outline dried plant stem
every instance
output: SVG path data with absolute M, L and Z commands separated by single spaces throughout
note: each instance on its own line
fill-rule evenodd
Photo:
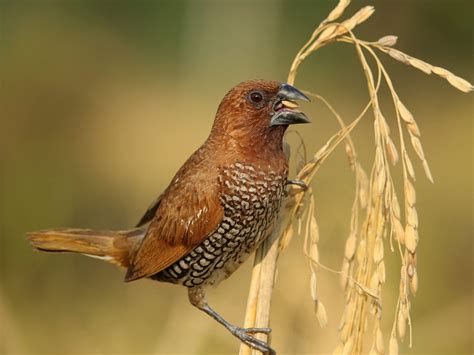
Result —
M 282 228 L 285 224 L 281 223 L 273 230 L 271 234 L 262 244 L 256 252 L 249 293 L 247 304 L 246 315 L 244 323 L 244 327 L 269 327 L 270 323 L 270 313 L 272 293 L 274 285 L 276 270 L 277 260 L 279 253 L 279 241 L 283 231 Z M 245 355 L 257 352 L 251 349 L 246 344 L 241 344 L 239 355 Z M 266 334 L 261 333 L 256 335 L 258 339 L 270 342 Z M 281 219 L 289 219 L 289 217 L 281 216 Z

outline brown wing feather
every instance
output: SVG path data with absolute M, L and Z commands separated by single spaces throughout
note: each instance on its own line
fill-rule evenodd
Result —
M 124 280 L 130 281 L 156 274 L 184 256 L 208 237 L 219 225 L 223 218 L 224 211 L 220 201 L 220 187 L 217 177 L 217 170 L 204 165 L 199 159 L 201 155 L 199 150 L 183 167 L 177 174 L 172 183 L 162 195 L 154 217 L 150 224 L 146 235 L 136 252 Z
M 153 201 L 153 202 L 148 208 L 135 227 L 136 228 L 140 227 L 146 224 L 152 220 L 156 214 L 156 212 L 161 202 L 162 195 L 160 195 L 157 199 Z

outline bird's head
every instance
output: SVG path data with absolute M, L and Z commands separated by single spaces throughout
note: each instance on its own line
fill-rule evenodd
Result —
M 281 145 L 284 132 L 289 125 L 310 122 L 306 115 L 297 109 L 296 100 L 310 101 L 308 97 L 291 85 L 274 81 L 253 80 L 240 83 L 228 92 L 219 106 L 213 128 L 213 133 L 221 135 L 229 136 L 242 143 L 255 145 L 259 143 L 268 144 L 274 142 Z

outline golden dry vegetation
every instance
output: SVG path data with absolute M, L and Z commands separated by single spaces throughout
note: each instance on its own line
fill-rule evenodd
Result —
M 0 115 L 0 352 L 9 354 L 170 353 L 235 353 L 240 345 L 217 324 L 189 306 L 186 293 L 181 287 L 144 281 L 124 285 L 120 271 L 97 260 L 74 255 L 52 255 L 33 252 L 25 240 L 25 232 L 53 227 L 77 227 L 123 229 L 132 226 L 186 158 L 206 137 L 218 103 L 226 90 L 241 80 L 258 77 L 285 81 L 295 54 L 336 4 L 328 1 L 273 1 L 251 2 L 188 1 L 50 2 L 5 1 L 1 3 Z M 403 226 L 405 240 L 393 237 L 394 253 L 390 249 L 388 229 L 383 255 L 372 260 L 370 270 L 379 270 L 384 262 L 383 319 L 370 325 L 366 345 L 368 351 L 379 330 L 384 334 L 384 347 L 388 350 L 390 334 L 409 332 L 392 324 L 405 312 L 400 284 L 400 262 L 412 263 L 411 249 L 416 250 L 416 272 L 408 284 L 418 292 L 410 299 L 410 315 L 413 328 L 413 349 L 408 349 L 409 333 L 398 343 L 399 353 L 471 353 L 473 328 L 472 259 L 472 98 L 451 88 L 464 84 L 441 67 L 472 81 L 472 3 L 467 0 L 381 2 L 353 1 L 339 21 L 347 20 L 360 8 L 374 4 L 377 12 L 354 29 L 358 44 L 372 70 L 373 82 L 368 87 L 378 92 L 377 107 L 380 111 L 374 131 L 373 106 L 351 133 L 352 142 L 343 143 L 320 166 L 310 185 L 315 203 L 307 202 L 316 219 L 300 226 L 318 231 L 317 251 L 294 224 L 292 240 L 280 256 L 271 312 L 272 345 L 280 353 L 329 353 L 341 342 L 338 326 L 344 310 L 368 290 L 350 296 L 351 286 L 344 292 L 339 285 L 370 285 L 371 271 L 355 273 L 359 230 L 350 223 L 354 207 L 354 171 L 359 193 L 364 185 L 358 164 L 367 172 L 367 186 L 383 185 L 392 224 L 397 217 L 414 228 Z M 367 78 L 354 45 L 335 43 L 314 52 L 299 68 L 295 85 L 327 99 L 348 126 L 369 100 Z M 209 295 L 215 308 L 234 324 L 243 324 L 252 266 L 248 261 L 236 274 Z M 303 107 L 314 123 L 298 129 L 306 144 L 307 157 L 311 157 L 341 128 L 330 109 L 318 99 Z M 335 270 L 354 269 L 354 282 L 318 267 L 315 279 L 302 248 L 305 244 L 309 255 L 318 253 L 320 264 Z M 324 303 L 328 325 L 320 329 L 311 295 Z M 396 91 L 377 82 L 385 74 L 365 46 L 376 52 Z M 428 160 L 435 185 L 422 176 Z M 300 139 L 291 133 L 288 137 L 295 153 Z M 359 208 L 358 227 L 366 218 L 366 210 Z M 340 36 L 342 42 L 356 41 L 348 32 Z M 374 247 L 379 245 L 375 234 L 367 233 Z M 397 49 L 393 49 L 393 39 L 384 35 L 398 35 Z M 400 128 L 406 138 L 403 143 L 398 137 Z M 346 154 L 356 159 L 347 164 Z M 377 271 L 377 286 L 383 272 Z

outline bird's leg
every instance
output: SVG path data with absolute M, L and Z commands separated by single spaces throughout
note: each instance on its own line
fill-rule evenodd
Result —
M 300 180 L 292 180 L 288 179 L 287 181 L 287 185 L 294 185 L 298 186 L 304 191 L 306 191 L 308 188 L 308 186 L 304 181 Z
M 258 350 L 264 354 L 276 355 L 276 352 L 265 342 L 258 339 L 248 334 L 263 333 L 267 334 L 271 332 L 271 328 L 243 328 L 235 326 L 228 322 L 208 305 L 206 300 L 204 291 L 202 287 L 194 287 L 188 289 L 188 294 L 191 304 L 206 313 L 230 331 L 233 335 L 252 348 Z

